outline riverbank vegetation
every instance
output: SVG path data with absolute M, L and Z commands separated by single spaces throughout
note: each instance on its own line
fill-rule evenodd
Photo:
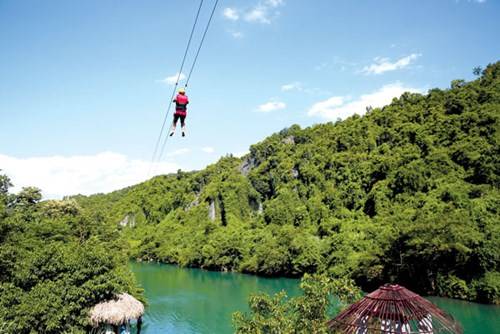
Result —
M 343 121 L 316 125 L 302 130 L 296 124 L 250 147 L 250 153 L 242 158 L 227 156 L 202 171 L 160 176 L 141 184 L 109 194 L 74 198 L 90 215 L 115 227 L 119 222 L 135 258 L 217 270 L 238 271 L 270 276 L 281 275 L 298 277 L 305 273 L 325 272 L 335 277 L 350 277 L 368 291 L 385 282 L 397 282 L 416 292 L 500 304 L 500 191 L 500 62 L 486 67 L 475 81 L 454 80 L 450 89 L 432 89 L 426 94 L 405 93 L 386 107 L 372 110 L 362 117 L 355 115 Z
M 134 278 L 128 267 L 128 260 L 116 227 L 100 222 L 93 217 L 85 215 L 80 207 L 74 200 L 52 201 L 41 202 L 41 191 L 35 188 L 25 188 L 17 194 L 9 194 L 10 180 L 5 176 L 0 175 L 0 332 L 20 334 L 26 333 L 88 333 L 88 311 L 90 307 L 121 292 L 128 292 L 140 296 Z
M 350 279 L 368 291 L 385 282 L 397 282 L 419 293 L 500 304 L 500 62 L 489 66 L 473 82 L 453 81 L 449 90 L 432 89 L 426 95 L 406 93 L 384 108 L 372 110 L 362 117 L 354 116 L 342 121 L 317 125 L 303 129 L 296 125 L 275 134 L 250 148 L 250 153 L 241 158 L 227 156 L 202 171 L 159 176 L 141 184 L 105 195 L 76 196 L 59 201 L 41 201 L 40 189 L 26 188 L 16 194 L 9 193 L 10 179 L 0 174 L 0 331 L 8 333 L 82 333 L 88 330 L 88 309 L 118 293 L 125 292 L 141 297 L 127 263 L 128 257 L 224 271 L 237 271 L 270 276 L 298 276 L 321 273 L 327 276 L 306 276 L 302 283 L 305 296 L 287 301 L 283 295 L 251 297 L 251 314 L 236 314 L 234 320 L 240 334 L 271 325 L 324 329 L 328 297 L 332 292 L 332 278 Z
M 289 299 L 284 291 L 271 296 L 264 294 L 255 295 L 250 297 L 249 302 L 250 313 L 246 314 L 239 312 L 233 313 L 233 323 L 236 334 L 244 334 L 267 333 L 271 334 L 288 333 L 303 333 L 326 334 L 331 332 L 327 325 L 328 321 L 344 307 L 357 301 L 362 297 L 361 291 L 350 279 L 332 279 L 325 275 L 313 275 L 305 274 L 300 284 L 303 295 Z

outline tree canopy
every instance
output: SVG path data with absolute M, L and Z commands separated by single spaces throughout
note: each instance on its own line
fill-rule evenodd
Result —
M 87 333 L 89 328 L 88 319 L 88 309 L 99 302 L 112 298 L 116 293 L 127 292 L 142 296 L 128 267 L 128 258 L 117 229 L 89 217 L 74 200 L 52 201 L 41 202 L 41 191 L 36 188 L 25 188 L 16 194 L 9 194 L 10 181 L 6 176 L 0 175 L 0 333 Z

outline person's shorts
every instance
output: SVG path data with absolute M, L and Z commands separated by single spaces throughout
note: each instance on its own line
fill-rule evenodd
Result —
M 175 125 L 178 122 L 179 118 L 183 127 L 185 123 L 185 119 L 187 115 L 186 112 L 175 112 L 174 115 L 174 119 L 173 121 Z

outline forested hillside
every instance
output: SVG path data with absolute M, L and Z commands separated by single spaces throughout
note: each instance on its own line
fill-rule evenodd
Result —
M 120 237 L 115 226 L 100 223 L 91 217 L 84 215 L 78 204 L 73 200 L 41 202 L 41 193 L 39 189 L 29 187 L 16 194 L 9 193 L 10 181 L 6 176 L 0 175 L 0 333 L 13 333 L 17 334 L 40 333 L 52 334 L 69 333 L 88 333 L 90 329 L 88 321 L 88 312 L 91 307 L 100 302 L 111 298 L 115 293 L 128 292 L 140 297 L 133 275 L 129 269 L 125 249 L 120 246 Z
M 426 95 L 406 93 L 382 109 L 374 109 L 362 117 L 354 116 L 340 122 L 322 124 L 304 129 L 294 125 L 252 146 L 248 155 L 242 158 L 228 156 L 201 171 L 156 177 L 142 184 L 109 194 L 75 198 L 94 220 L 120 226 L 130 245 L 135 258 L 220 270 L 232 270 L 265 275 L 299 276 L 307 272 L 326 272 L 339 277 L 348 276 L 368 290 L 384 282 L 398 282 L 417 292 L 500 304 L 500 130 L 500 62 L 487 67 L 474 82 L 452 81 L 450 90 L 432 89 Z

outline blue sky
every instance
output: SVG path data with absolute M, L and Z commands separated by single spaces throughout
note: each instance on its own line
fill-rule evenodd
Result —
M 406 90 L 423 92 L 432 87 L 446 88 L 454 78 L 472 79 L 472 68 L 497 61 L 500 54 L 498 39 L 500 31 L 500 1 L 490 0 L 349 1 L 319 0 L 249 0 L 243 1 L 221 0 L 218 7 L 187 91 L 191 101 L 188 118 L 188 137 L 172 137 L 160 164 L 153 169 L 157 172 L 200 169 L 227 153 L 242 154 L 250 145 L 283 128 L 295 123 L 306 126 L 363 112 L 366 105 L 383 105 Z M 110 191 L 145 179 L 155 144 L 172 89 L 168 79 L 177 73 L 199 2 L 194 0 L 147 1 L 109 0 L 66 1 L 0 0 L 0 168 L 11 177 L 18 187 L 32 184 L 41 187 L 47 197 L 60 197 L 65 194 Z M 205 0 L 192 49 L 186 62 L 189 66 L 214 0 Z

